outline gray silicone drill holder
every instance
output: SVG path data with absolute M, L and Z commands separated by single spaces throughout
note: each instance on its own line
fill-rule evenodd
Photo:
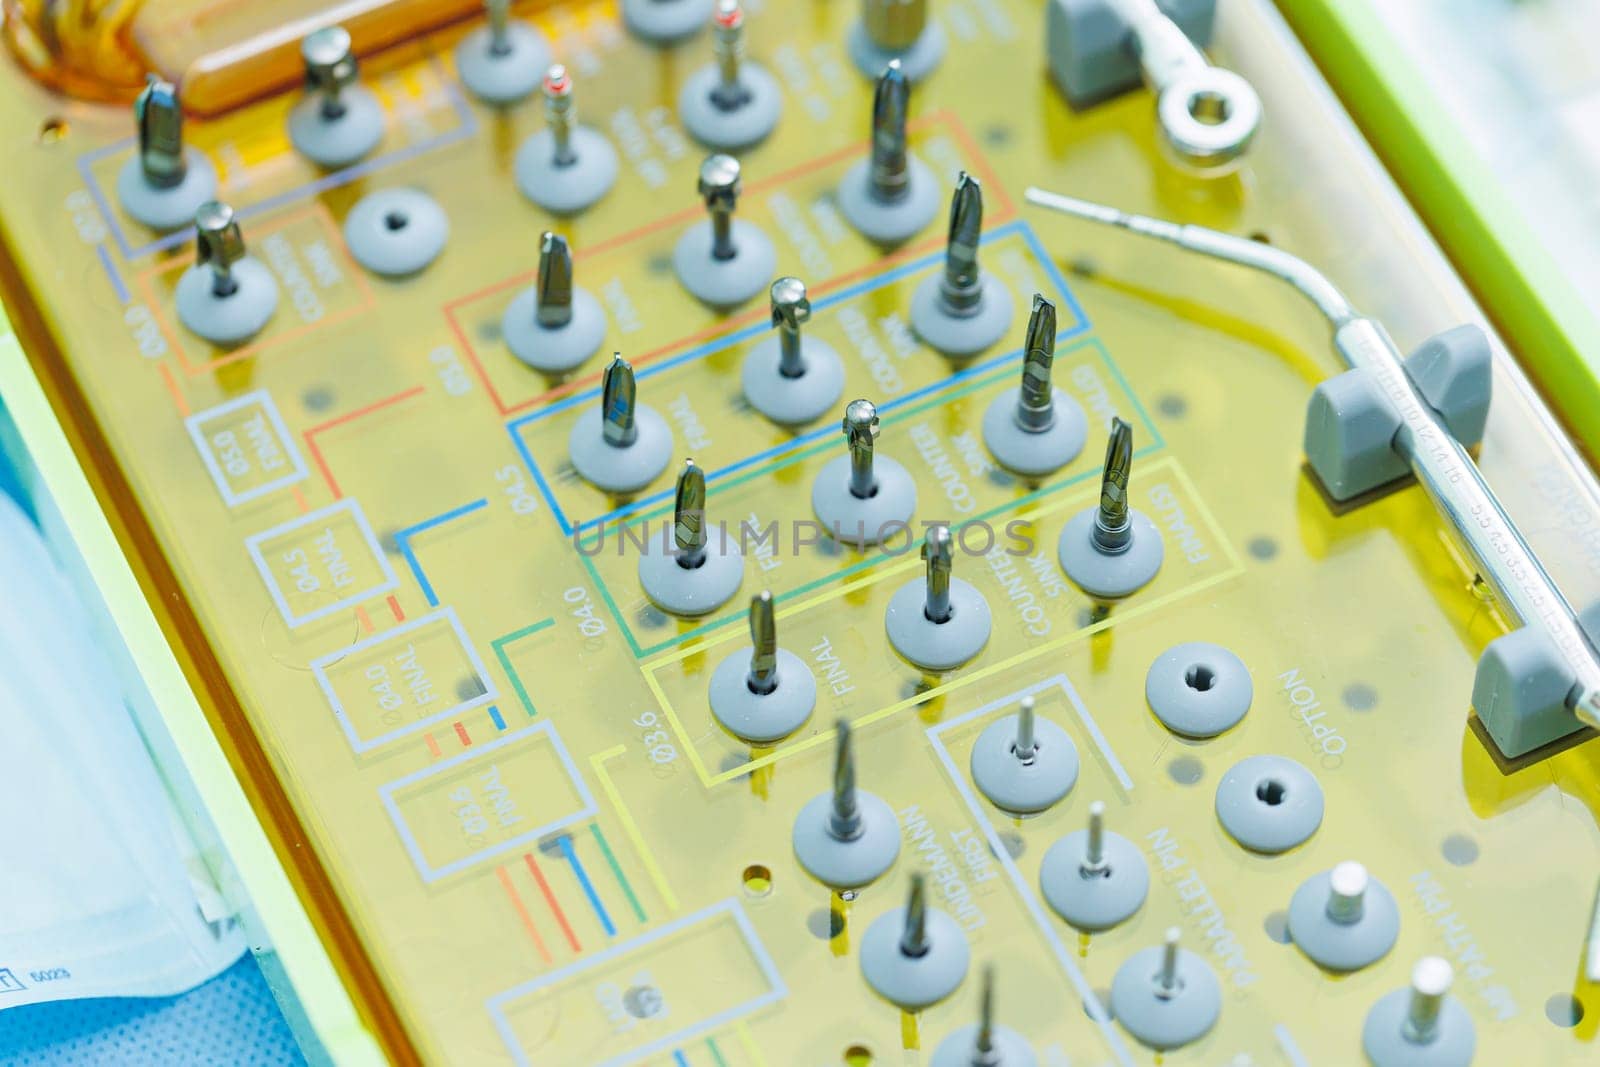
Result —
M 1505 758 L 1514 759 L 1585 729 L 1565 700 L 1577 683 L 1564 658 L 1544 633 L 1526 625 L 1489 642 L 1478 662 L 1471 701 L 1479 720 Z M 1591 641 L 1600 645 L 1600 602 L 1581 613 L 1578 622 Z
M 1138 87 L 1143 82 L 1140 64 L 1130 39 L 1130 30 L 1111 0 L 1049 0 L 1047 11 L 1047 46 L 1051 74 L 1072 107 L 1081 109 Z M 1210 44 L 1217 0 L 1158 0 L 1158 7 L 1173 20 L 1198 47 Z
M 1305 452 L 1310 466 L 1329 496 L 1340 503 L 1410 474 L 1409 465 L 1392 447 L 1401 424 L 1378 384 L 1364 370 L 1352 369 L 1320 383 L 1309 402 L 1305 435 Z M 1482 442 L 1491 398 L 1491 357 L 1487 336 L 1475 325 L 1463 325 L 1433 336 L 1405 360 L 1406 372 L 1426 402 L 1463 446 L 1470 448 Z

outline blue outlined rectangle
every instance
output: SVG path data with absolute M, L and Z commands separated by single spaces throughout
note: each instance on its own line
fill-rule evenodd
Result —
M 672 490 L 664 490 L 631 501 L 604 514 L 574 522 L 562 508 L 548 478 L 530 450 L 521 428 L 598 400 L 597 388 L 569 396 L 549 406 L 517 418 L 506 425 L 512 441 L 565 535 L 589 530 L 654 506 L 672 497 Z M 1062 316 L 1069 324 L 1057 334 L 1063 342 L 1087 333 L 1091 326 L 1077 299 L 1030 227 L 1016 220 L 984 234 L 984 246 L 1011 236 L 1020 236 L 1071 314 Z M 637 372 L 644 393 L 648 379 L 674 368 L 704 358 L 770 332 L 769 324 L 761 322 L 652 365 Z M 940 264 L 943 252 L 912 261 L 812 302 L 814 314 Z M 774 460 L 780 456 L 838 433 L 832 424 L 819 427 L 729 465 L 705 471 L 708 484 Z M 963 382 L 1019 355 L 1012 351 L 965 368 L 955 374 L 878 405 L 885 415 L 938 391 Z
M 597 811 L 594 799 L 554 726 L 548 721 L 528 726 L 379 787 L 381 800 L 423 882 L 432 883 L 509 852 L 531 847 L 544 837 L 595 816 Z M 395 796 L 398 792 L 492 754 L 535 734 L 544 736 L 570 779 L 581 803 L 577 810 L 437 867 L 430 864 L 406 821 Z
M 730 897 L 701 910 L 681 917 L 627 941 L 616 943 L 599 953 L 557 969 L 488 998 L 486 1005 L 490 1018 L 516 1063 L 528 1067 L 532 1062 L 515 1034 L 507 1009 L 513 1003 L 559 987 L 578 976 L 609 965 L 650 946 L 677 937 L 697 927 L 731 919 L 768 988 L 739 1003 L 597 1062 L 595 1067 L 615 1067 L 640 1062 L 718 1030 L 761 1009 L 784 999 L 789 993 L 777 965 L 760 939 L 739 901 Z
M 430 57 L 428 63 L 438 80 L 439 87 L 457 121 L 454 127 L 382 155 L 361 161 L 257 202 L 237 206 L 236 217 L 241 221 L 355 182 L 439 148 L 472 138 L 477 132 L 477 119 L 453 79 L 448 76 L 437 59 Z M 132 260 L 182 246 L 193 240 L 194 232 L 192 226 L 169 233 L 136 247 L 132 246 L 104 190 L 94 176 L 93 166 L 107 157 L 136 150 L 137 138 L 129 138 L 85 152 L 76 161 L 78 171 L 123 259 Z M 113 267 L 106 262 L 120 299 L 126 290 Z

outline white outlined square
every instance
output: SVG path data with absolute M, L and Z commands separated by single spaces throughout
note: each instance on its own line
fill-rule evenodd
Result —
M 317 683 L 333 711 L 353 750 L 359 755 L 402 737 L 416 733 L 436 723 L 497 700 L 499 695 L 492 678 L 452 608 L 444 608 L 320 657 L 312 661 L 311 668 Z M 479 695 L 426 717 L 371 738 L 362 738 L 328 675 L 329 667 L 368 650 L 406 638 L 408 634 L 436 624 L 444 620 L 452 631 L 462 652 L 481 683 L 482 691 Z
M 293 628 L 301 626 L 396 588 L 398 580 L 358 502 L 351 497 L 250 536 L 244 542 L 252 560 L 286 624 Z M 348 512 L 364 543 L 383 576 L 383 580 L 375 586 L 352 593 L 332 603 L 324 605 L 304 615 L 295 615 L 262 551 L 262 545 L 304 527 L 316 525 L 334 515 Z
M 729 897 L 692 914 L 682 916 L 630 940 L 612 944 L 604 950 L 490 997 L 486 1003 L 487 1011 L 514 1061 L 526 1067 L 532 1063 L 516 1036 L 507 1011 L 516 1001 L 562 985 L 575 977 L 613 963 L 654 944 L 679 937 L 694 928 L 721 920 L 731 920 L 749 951 L 768 988 L 738 1004 L 599 1062 L 595 1067 L 619 1067 L 640 1062 L 711 1032 L 784 999 L 789 993 L 774 960 L 761 941 L 739 901 Z
M 546 721 L 527 726 L 379 787 L 379 794 L 385 809 L 394 825 L 411 860 L 425 883 L 432 883 L 505 853 L 532 846 L 545 836 L 594 816 L 596 812 L 595 801 L 552 724 Z M 405 820 L 395 794 L 426 779 L 440 775 L 472 761 L 481 759 L 514 743 L 537 734 L 544 734 L 583 804 L 579 810 L 435 868 L 427 860 L 415 836 Z
M 190 435 L 225 504 L 234 507 L 299 482 L 308 476 L 307 468 L 270 393 L 264 389 L 258 389 L 216 406 L 190 415 L 184 421 Z M 216 444 L 204 427 L 220 418 L 259 405 L 276 438 L 276 442 L 289 463 L 289 473 L 238 492 L 234 488 L 234 479 L 219 460 Z

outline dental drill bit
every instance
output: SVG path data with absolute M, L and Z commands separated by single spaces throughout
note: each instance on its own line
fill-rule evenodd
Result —
M 890 62 L 875 88 L 872 118 L 872 143 L 870 161 L 871 192 L 874 199 L 885 205 L 898 203 L 908 196 L 911 176 L 907 140 L 907 126 L 909 102 L 909 84 L 902 71 L 899 60 Z
M 841 426 L 846 442 L 846 452 L 827 463 L 818 474 L 812 488 L 812 504 L 815 514 L 836 540 L 862 548 L 884 542 L 887 538 L 903 534 L 910 540 L 909 523 L 917 502 L 915 485 L 906 469 L 894 459 L 877 453 L 876 443 L 881 427 L 875 404 L 862 397 L 847 404 Z
M 528 366 L 556 377 L 576 369 L 602 349 L 607 324 L 603 310 L 593 295 L 575 285 L 574 262 L 570 244 L 564 236 L 546 230 L 540 237 L 537 275 L 534 284 L 521 290 L 506 308 L 501 321 L 501 335 L 513 355 Z
M 817 682 L 808 664 L 798 656 L 778 646 L 775 605 L 771 592 L 765 589 L 751 598 L 749 610 L 750 647 L 729 654 L 713 672 L 708 700 L 715 720 L 731 734 L 753 745 L 770 744 L 792 734 L 810 718 L 816 704 Z
M 1214 1027 L 1220 1015 L 1222 1000 L 1221 987 L 1214 971 L 1201 956 L 1181 948 L 1179 927 L 1169 927 L 1160 946 L 1143 949 L 1124 962 L 1113 978 L 1111 993 L 1111 1014 L 1139 1041 L 1157 1051 L 1176 1049 L 1199 1039 Z
M 547 231 L 542 235 L 537 280 L 537 322 L 543 328 L 549 330 L 561 329 L 569 324 L 573 317 L 573 267 L 570 247 L 565 238 Z
M 1131 524 L 1128 499 L 1128 486 L 1132 460 L 1132 434 L 1130 425 L 1119 417 L 1113 417 L 1104 463 L 1099 504 L 1095 519 L 1094 538 L 1096 544 L 1103 553 L 1116 554 L 1126 551 L 1131 542 Z
M 1051 384 L 1057 332 L 1056 305 L 1041 294 L 1035 293 L 1027 330 L 1019 387 L 996 396 L 986 410 L 983 421 L 983 438 L 990 452 L 1005 470 L 1035 480 L 1058 470 L 1079 456 L 1086 440 L 1087 421 L 1081 405 Z
M 122 209 L 135 219 L 156 231 L 171 231 L 190 224 L 202 204 L 216 197 L 217 181 L 215 169 L 204 155 L 184 145 L 182 110 L 176 86 L 151 73 L 133 105 L 138 145 L 136 153 L 124 162 L 118 173 L 117 190 Z
M 984 597 L 970 583 L 952 576 L 955 541 L 948 526 L 940 523 L 929 528 L 922 548 L 925 576 L 907 583 L 892 596 L 885 614 L 885 627 L 890 643 L 903 658 L 923 671 L 934 673 L 952 670 L 974 658 L 988 641 L 992 627 L 991 611 Z
M 945 307 L 950 314 L 963 317 L 973 314 L 982 298 L 978 249 L 982 229 L 983 205 L 981 184 L 964 170 L 959 176 L 950 211 L 946 254 L 941 290 Z
M 232 207 L 214 200 L 201 204 L 194 217 L 196 230 L 195 261 L 180 278 L 175 295 L 179 320 L 194 333 L 218 346 L 235 345 L 251 338 L 265 326 L 277 308 L 278 286 L 270 269 L 249 254 Z
M 983 217 L 982 189 L 978 180 L 963 170 L 959 176 L 951 202 L 943 271 L 924 280 L 913 294 L 910 319 L 914 330 L 929 346 L 954 360 L 968 359 L 996 344 L 1009 328 L 1012 316 L 1012 298 L 1004 286 L 981 270 L 979 255 Z
M 900 849 L 900 827 L 891 807 L 875 795 L 857 787 L 853 732 L 846 720 L 837 721 L 829 788 L 807 803 L 796 818 L 791 841 L 799 864 L 816 880 L 840 894 L 852 894 L 880 878 L 896 860 Z
M 1147 898 L 1150 881 L 1149 869 L 1141 849 L 1123 836 L 1105 828 L 1105 804 L 1097 799 L 1089 806 L 1087 827 L 1063 836 L 1048 849 L 1040 867 L 1040 888 L 1048 904 L 1062 919 L 1079 930 L 1093 932 L 1109 929 L 1134 916 Z
M 878 488 L 878 480 L 874 471 L 875 443 L 880 433 L 880 422 L 875 405 L 865 399 L 857 399 L 847 406 L 843 422 L 843 431 L 846 437 L 850 462 L 849 492 L 858 499 L 868 499 L 874 496 Z
M 616 184 L 619 166 L 617 152 L 605 135 L 578 121 L 577 88 L 571 70 L 562 63 L 551 64 L 538 82 L 545 120 L 543 128 L 522 142 L 514 159 L 514 175 L 519 189 L 526 198 L 552 213 L 565 216 L 579 214 L 605 197 Z
M 672 437 L 664 419 L 653 409 L 637 400 L 637 384 L 632 366 L 617 352 L 603 374 L 599 403 L 578 416 L 569 435 L 569 456 L 580 477 L 603 491 L 618 496 L 632 495 L 647 486 L 663 473 L 671 459 Z M 640 559 L 666 555 L 658 552 Z
M 510 17 L 510 0 L 484 0 L 485 23 L 462 38 L 455 51 L 455 64 L 458 75 L 468 91 L 484 103 L 501 107 L 516 103 L 531 94 L 538 85 L 542 72 L 550 65 L 550 46 L 544 35 L 527 23 Z
M 981 969 L 978 1022 L 956 1029 L 937 1047 L 929 1063 L 929 1067 L 1037 1067 L 1038 1060 L 1026 1038 L 1016 1031 L 996 1021 L 996 968 L 990 962 Z
M 673 265 L 680 281 L 691 294 L 713 308 L 728 309 L 744 303 L 768 287 L 776 266 L 776 252 L 770 240 L 756 225 L 734 217 L 743 188 L 741 163 L 733 156 L 719 153 L 707 157 L 698 169 L 696 190 L 706 209 L 707 218 L 686 230 L 674 248 Z
M 678 565 L 686 569 L 697 569 L 705 563 L 707 538 L 705 523 L 706 484 L 703 470 L 688 458 L 677 482 L 674 510 L 674 542 L 678 557 Z
M 928 620 L 936 624 L 948 623 L 952 615 L 950 584 L 953 561 L 952 540 L 948 526 L 938 525 L 929 530 L 922 549 L 922 557 L 925 563 L 926 592 L 924 613 Z
M 961 925 L 947 914 L 928 905 L 925 874 L 918 872 L 911 874 L 906 907 L 882 915 L 870 925 L 861 942 L 860 955 L 862 976 L 879 995 L 907 1012 L 916 1012 L 939 1002 L 954 993 L 966 976 L 971 955 Z
M 752 645 L 747 681 L 747 686 L 752 693 L 768 695 L 778 686 L 778 656 L 774 604 L 770 591 L 764 590 L 751 601 L 749 620 Z
M 636 416 L 636 379 L 631 365 L 618 352 L 603 374 L 601 408 L 603 414 L 604 436 L 606 443 L 616 448 L 627 448 L 635 444 L 638 436 Z
M 324 167 L 342 167 L 354 163 L 376 148 L 384 133 L 384 111 L 374 94 L 359 83 L 359 67 L 348 30 L 335 24 L 315 30 L 302 39 L 300 51 L 304 69 L 304 97 L 289 113 L 289 134 L 296 148 L 307 158 Z
M 187 170 L 182 132 L 182 115 L 175 86 L 152 73 L 135 102 L 135 115 L 138 131 L 138 158 L 146 181 L 152 186 L 166 189 L 182 183 Z
M 939 212 L 938 182 L 930 170 L 909 152 L 908 133 L 910 87 L 898 60 L 891 61 L 877 79 L 874 91 L 869 153 L 846 173 L 835 194 L 841 212 L 862 235 L 884 247 L 897 246 L 928 227 Z
M 776 336 L 754 344 L 746 355 L 740 374 L 745 399 L 766 417 L 783 426 L 797 426 L 810 422 L 835 409 L 844 385 L 843 363 L 836 350 L 823 339 L 803 335 L 802 328 L 813 316 L 805 284 L 797 277 L 783 277 L 774 282 L 770 290 L 770 319 Z
M 1058 541 L 1058 560 L 1070 579 L 1095 598 L 1108 602 L 1130 595 L 1153 579 L 1164 559 L 1164 544 L 1159 530 L 1147 516 L 1130 506 L 1129 493 L 1132 459 L 1132 426 L 1114 415 L 1109 433 L 1098 504 L 1071 518 Z
M 706 480 L 704 472 L 692 459 L 687 459 L 677 479 L 670 544 L 663 531 L 661 550 L 641 553 L 638 566 L 639 579 L 646 596 L 658 607 L 672 615 L 697 618 L 723 606 L 736 593 L 743 579 L 743 559 L 737 539 L 730 538 L 725 528 L 720 528 L 714 541 L 710 538 L 706 512 Z
M 752 147 L 766 138 L 775 127 L 782 113 L 782 95 L 774 77 L 761 65 L 746 58 L 747 14 L 738 0 L 718 0 L 712 19 L 713 41 L 713 61 L 690 76 L 683 85 L 678 102 L 679 119 L 692 136 L 711 148 L 732 152 Z
M 1074 742 L 1058 724 L 1038 714 L 1035 695 L 1028 693 L 1019 700 L 1015 713 L 998 719 L 985 728 L 974 745 L 969 760 L 969 771 L 978 790 L 996 807 L 1012 815 L 1027 815 L 1045 811 L 1066 797 L 1077 782 L 1080 764 Z

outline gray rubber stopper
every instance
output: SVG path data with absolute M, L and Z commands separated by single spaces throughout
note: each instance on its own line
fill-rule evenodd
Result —
M 1476 1041 L 1474 1024 L 1467 1009 L 1453 996 L 1443 995 L 1431 1040 L 1423 1042 L 1414 1041 L 1405 1036 L 1413 991 L 1411 987 L 1391 991 L 1378 1000 L 1369 1011 L 1362 1029 L 1363 1050 L 1374 1067 L 1468 1067 L 1475 1053 Z M 1425 960 L 1418 964 L 1418 970 L 1430 965 L 1440 965 L 1448 985 L 1449 969 L 1444 960 Z
M 1172 647 L 1155 659 L 1147 674 L 1145 694 L 1152 711 L 1169 730 L 1186 737 L 1209 738 L 1228 730 L 1242 720 L 1253 700 L 1253 684 L 1248 670 L 1238 656 L 1222 646 L 1207 642 L 1189 642 Z
M 861 834 L 854 839 L 841 841 L 828 832 L 834 804 L 830 793 L 820 794 L 807 803 L 797 817 L 792 830 L 792 845 L 798 862 L 813 878 L 832 889 L 846 891 L 859 889 L 878 879 L 895 863 L 900 849 L 900 827 L 892 809 L 876 795 L 857 789 L 856 802 L 861 821 Z
M 712 256 L 713 233 L 710 221 L 706 220 L 688 228 L 675 247 L 673 261 L 679 280 L 691 294 L 713 308 L 731 308 L 746 302 L 769 288 L 776 269 L 776 252 L 769 238 L 753 224 L 740 220 L 733 221 L 733 239 L 738 253 L 732 258 L 720 261 Z
M 638 575 L 642 588 L 649 599 L 664 611 L 677 616 L 694 617 L 704 615 L 724 605 L 737 591 L 743 579 L 744 563 L 736 538 L 712 532 L 708 534 L 703 561 L 696 567 L 686 567 L 680 561 L 681 557 L 662 545 L 660 538 L 653 538 L 639 558 Z
M 1126 550 L 1114 555 L 1101 552 L 1092 538 L 1098 506 L 1091 506 L 1070 519 L 1058 540 L 1058 559 L 1067 576 L 1084 591 L 1096 597 L 1109 600 L 1125 597 L 1141 588 L 1154 578 L 1164 560 L 1164 545 L 1158 528 L 1140 511 L 1129 508 L 1132 539 Z
M 895 51 L 884 49 L 873 42 L 864 25 L 858 21 L 849 31 L 847 46 L 853 61 L 864 76 L 877 79 L 891 60 L 899 59 L 905 77 L 912 82 L 923 80 L 937 68 L 947 50 L 947 39 L 943 28 L 936 22 L 930 19 L 923 32 L 909 48 Z
M 1059 389 L 1051 389 L 1054 420 L 1050 427 L 1041 431 L 1028 430 L 1019 425 L 1015 416 L 1020 398 L 1020 387 L 1014 387 L 997 396 L 986 410 L 982 425 L 985 444 L 998 463 L 1009 471 L 1027 477 L 1042 477 L 1060 469 L 1080 454 L 1086 441 L 1087 423 L 1082 407 Z
M 982 296 L 973 314 L 963 316 L 953 315 L 947 310 L 941 293 L 942 275 L 936 272 L 921 283 L 913 294 L 910 311 L 911 323 L 916 334 L 927 344 L 947 357 L 962 359 L 973 357 L 994 346 L 1004 337 L 1011 324 L 1013 314 L 1011 293 L 996 279 L 986 272 L 981 278 Z
M 1388 889 L 1356 865 L 1343 866 L 1321 872 L 1306 880 L 1292 896 L 1288 914 L 1288 929 L 1291 939 L 1313 962 L 1331 971 L 1344 972 L 1355 971 L 1375 963 L 1390 951 L 1398 937 L 1400 919 L 1396 901 Z M 1342 879 L 1350 879 L 1354 873 L 1351 868 L 1357 869 L 1363 887 L 1359 917 L 1351 922 L 1340 922 L 1330 915 L 1329 907 L 1336 870 Z
M 1048 849 L 1041 863 L 1040 882 L 1041 892 L 1050 906 L 1062 919 L 1079 930 L 1093 932 L 1109 929 L 1127 920 L 1137 912 L 1147 898 L 1150 880 L 1147 863 L 1141 851 L 1123 836 L 1109 830 L 1104 832 L 1102 840 L 1102 870 L 1085 874 L 1083 868 L 1088 849 L 1089 834 L 1086 829 L 1064 835 Z
M 344 223 L 344 237 L 352 256 L 368 270 L 383 276 L 402 276 L 416 273 L 431 264 L 443 250 L 449 235 L 449 222 L 442 208 L 430 196 L 413 189 L 385 189 L 364 196 L 349 212 Z
M 992 1027 L 992 1047 L 995 1058 L 991 1061 L 980 1060 L 975 1050 L 979 1028 L 977 1024 L 970 1024 L 951 1033 L 935 1048 L 929 1067 L 971 1067 L 975 1064 L 992 1063 L 993 1067 L 1036 1067 L 1038 1061 L 1026 1038 L 1011 1028 L 997 1024 Z
M 572 317 L 564 327 L 546 328 L 538 322 L 538 292 L 536 284 L 523 289 L 507 307 L 501 322 L 502 336 L 513 354 L 529 367 L 555 376 L 574 370 L 600 350 L 605 336 L 606 318 L 599 302 L 586 290 L 574 288 L 572 295 Z
M 879 245 L 897 245 L 922 232 L 938 217 L 943 200 L 932 172 L 915 156 L 908 156 L 909 176 L 906 194 L 899 200 L 887 204 L 871 195 L 871 159 L 862 159 L 849 170 L 834 194 L 841 212 L 858 232 Z
M 621 9 L 627 28 L 636 35 L 648 41 L 660 44 L 672 43 L 691 37 L 708 24 L 714 8 L 714 0 L 622 0 Z
M 991 723 L 980 735 L 971 752 L 969 766 L 972 779 L 980 791 L 997 807 L 1009 813 L 1032 814 L 1046 810 L 1064 798 L 1076 783 L 1079 772 L 1079 759 L 1075 745 L 1066 731 L 1050 720 L 1036 715 L 1034 723 L 1034 756 L 1025 763 L 1014 751 L 1020 717 L 1014 713 Z
M 186 172 L 182 181 L 172 187 L 162 187 L 151 184 L 145 177 L 137 151 L 120 168 L 117 180 L 117 193 L 122 208 L 130 216 L 151 229 L 165 232 L 193 225 L 197 211 L 203 203 L 215 199 L 218 183 L 215 168 L 206 156 L 193 147 L 186 147 L 184 153 Z
M 713 94 L 721 84 L 721 75 L 715 64 L 702 67 L 687 79 L 679 95 L 679 118 L 690 134 L 701 143 L 718 150 L 732 152 L 752 147 L 766 139 L 777 125 L 782 113 L 782 95 L 776 79 L 758 64 L 747 61 L 740 66 L 740 83 L 748 94 L 739 107 L 725 109 L 715 101 Z
M 629 447 L 616 447 L 605 441 L 603 428 L 604 418 L 599 405 L 582 413 L 574 425 L 569 438 L 569 455 L 574 466 L 584 479 L 604 491 L 620 495 L 636 493 L 654 481 L 665 471 L 672 455 L 672 437 L 665 420 L 649 406 L 637 404 L 635 414 L 638 436 Z
M 811 422 L 835 409 L 842 394 L 845 378 L 842 360 L 833 346 L 817 338 L 801 337 L 806 372 L 796 378 L 786 378 L 781 372 L 781 342 L 777 336 L 763 339 L 749 350 L 742 365 L 741 377 L 744 396 L 750 405 L 777 424 L 795 426 Z
M 319 94 L 307 93 L 291 110 L 288 121 L 290 141 L 302 155 L 321 166 L 329 168 L 343 167 L 356 162 L 371 153 L 381 141 L 384 133 L 384 113 L 375 95 L 363 86 L 351 85 L 342 89 L 339 98 L 344 110 L 337 119 L 327 119 L 322 112 L 322 101 Z
M 747 646 L 725 658 L 714 671 L 709 688 L 709 703 L 713 715 L 719 724 L 741 740 L 755 744 L 775 742 L 795 732 L 809 719 L 815 707 L 817 696 L 817 683 L 808 665 L 795 654 L 780 648 L 777 652 L 777 686 L 765 694 L 752 691 L 748 682 L 750 662 L 754 649 Z
M 973 659 L 986 645 L 992 630 L 992 618 L 986 599 L 969 583 L 955 576 L 950 579 L 951 617 L 942 623 L 934 623 L 926 614 L 926 581 L 920 576 L 905 585 L 894 594 L 886 611 L 885 626 L 890 643 L 899 654 L 915 666 L 932 672 L 952 670 Z
M 1270 854 L 1282 853 L 1307 841 L 1321 824 L 1324 808 L 1323 792 L 1314 775 L 1296 761 L 1276 755 L 1258 755 L 1242 760 L 1225 773 L 1216 790 L 1215 809 L 1224 829 L 1242 846 L 1253 851 Z
M 551 59 L 551 50 L 543 34 L 524 22 L 513 20 L 506 25 L 506 50 L 498 53 L 492 49 L 492 34 L 488 26 L 479 27 L 461 40 L 455 52 L 455 63 L 460 80 L 474 97 L 490 105 L 506 105 L 522 100 L 538 88 Z
M 836 540 L 862 548 L 876 544 L 903 528 L 909 531 L 909 522 L 916 508 L 916 488 L 908 472 L 896 461 L 879 453 L 874 459 L 874 471 L 877 481 L 877 491 L 869 498 L 858 498 L 850 491 L 851 459 L 847 453 L 829 461 L 818 474 L 812 489 L 812 507 L 818 519 Z
M 582 211 L 602 199 L 614 186 L 618 172 L 618 159 L 614 148 L 603 135 L 588 127 L 578 126 L 571 131 L 571 148 L 575 158 L 567 166 L 555 163 L 555 140 L 549 130 L 542 130 L 527 138 L 519 148 L 514 161 L 515 180 L 521 193 L 535 204 L 556 215 L 571 215 Z
M 1221 1012 L 1221 988 L 1214 972 L 1200 956 L 1183 948 L 1178 949 L 1177 973 L 1180 990 L 1167 999 L 1158 995 L 1156 980 L 1162 967 L 1163 947 L 1150 947 L 1135 953 L 1116 971 L 1111 988 L 1111 1012 L 1114 1018 L 1141 1043 L 1158 1050 L 1175 1049 L 1199 1039 L 1215 1026 Z
M 218 297 L 214 292 L 214 274 L 208 266 L 197 264 L 188 268 L 180 278 L 175 293 L 176 309 L 181 323 L 195 334 L 216 345 L 227 346 L 241 344 L 258 334 L 275 313 L 278 303 L 278 285 L 271 271 L 255 257 L 247 256 L 232 264 L 231 271 L 237 287 L 230 295 Z
M 906 923 L 906 908 L 896 908 L 874 920 L 863 936 L 860 948 L 861 971 L 867 982 L 880 996 L 906 1011 L 919 1011 L 943 1000 L 954 993 L 966 976 L 970 960 L 970 952 L 964 931 L 956 921 L 943 911 L 929 906 L 926 911 L 927 952 L 920 956 L 906 956 L 900 946 Z

